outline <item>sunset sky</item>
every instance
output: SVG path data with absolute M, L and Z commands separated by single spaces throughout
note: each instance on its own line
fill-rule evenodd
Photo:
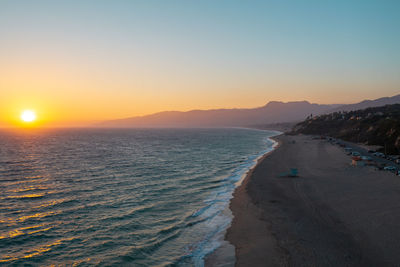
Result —
M 0 0 L 0 126 L 14 125 L 24 109 L 36 110 L 38 121 L 45 125 L 64 126 L 76 126 L 103 120 L 141 115 L 167 110 L 180 110 L 261 106 L 272 100 L 286 101 L 305 100 L 320 103 L 351 103 L 400 93 L 400 1 L 369 0 L 301 1 L 176 1 L 170 0 L 114 1 L 29 1 Z

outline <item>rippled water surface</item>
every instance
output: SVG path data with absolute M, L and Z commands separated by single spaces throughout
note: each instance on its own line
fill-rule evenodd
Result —
M 34 131 L 0 131 L 0 264 L 22 264 L 45 265 L 53 264 L 108 265 L 160 266 L 171 265 L 202 265 L 204 256 L 218 246 L 217 236 L 229 224 L 230 219 L 221 213 L 226 207 L 236 183 L 253 163 L 255 158 L 271 148 L 273 142 L 267 139 L 273 132 L 242 129 L 161 129 L 88 130 L 80 129 L 59 130 Z

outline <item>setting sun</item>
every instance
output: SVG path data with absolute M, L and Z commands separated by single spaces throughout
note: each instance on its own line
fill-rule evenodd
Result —
M 36 115 L 34 111 L 30 110 L 26 110 L 22 112 L 20 117 L 22 121 L 27 122 L 32 122 L 36 120 Z

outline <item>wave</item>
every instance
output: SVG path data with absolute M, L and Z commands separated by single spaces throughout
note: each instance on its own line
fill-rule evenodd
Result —
M 220 190 L 214 193 L 214 195 L 204 201 L 207 205 L 198 210 L 191 215 L 194 217 L 201 216 L 205 217 L 202 221 L 212 224 L 211 230 L 207 236 L 200 242 L 195 246 L 197 247 L 190 256 L 194 258 L 194 263 L 196 267 L 204 266 L 204 261 L 205 257 L 215 251 L 221 244 L 221 242 L 224 238 L 224 233 L 230 225 L 232 218 L 230 210 L 227 214 L 222 213 L 229 209 L 228 206 L 234 190 L 240 183 L 248 172 L 256 165 L 258 159 L 275 148 L 277 143 L 268 137 L 264 142 L 269 145 L 267 148 L 256 155 L 250 156 L 246 159 L 240 161 L 241 164 L 232 172 L 233 173 L 220 181 L 231 182 L 218 187 L 209 187 L 212 188 L 219 188 Z M 176 262 L 177 264 L 188 257 L 187 255 Z M 211 223 L 214 219 L 215 223 Z
M 202 266 L 205 257 L 219 246 L 221 237 L 231 221 L 228 205 L 234 190 L 245 174 L 254 164 L 257 157 L 271 148 L 271 142 L 262 139 L 270 134 L 262 132 L 225 129 L 211 130 L 184 130 L 171 132 L 158 130 L 136 130 L 116 131 L 105 134 L 100 130 L 84 132 L 78 130 L 65 133 L 56 131 L 57 135 L 35 139 L 29 150 L 16 150 L 15 155 L 8 159 L 8 155 L 0 154 L 6 163 L 0 170 L 0 185 L 3 189 L 0 207 L 0 238 L 2 244 L 7 244 L 7 251 L 0 251 L 0 259 L 22 265 L 49 265 L 55 262 L 73 263 L 72 258 L 83 264 L 117 265 L 124 264 L 160 266 L 179 264 Z M 13 143 L 3 136 L 0 140 L 0 145 L 11 150 Z M 63 241 L 59 244 L 49 245 L 61 238 L 75 238 L 74 241 Z M 35 160 L 23 162 L 28 156 Z M 91 255 L 89 261 L 85 255 Z

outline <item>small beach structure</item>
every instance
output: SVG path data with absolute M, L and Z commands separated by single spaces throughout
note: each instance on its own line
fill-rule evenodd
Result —
M 282 173 L 278 176 L 281 177 L 298 177 L 298 169 L 296 168 L 292 168 L 291 167 L 290 172 L 284 173 Z

